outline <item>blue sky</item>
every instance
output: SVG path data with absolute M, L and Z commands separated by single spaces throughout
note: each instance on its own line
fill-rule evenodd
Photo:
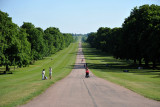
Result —
M 121 27 L 122 23 L 123 23 L 125 18 L 127 18 L 130 14 L 131 10 L 136 6 L 140 6 L 146 4 L 155 4 L 160 5 L 160 0 L 0 0 L 0 10 L 4 12 L 7 12 L 12 19 L 13 22 L 20 26 L 25 22 L 30 22 L 36 26 L 36 27 L 40 27 L 45 30 L 46 28 L 51 27 L 55 27 L 59 28 L 62 33 L 81 33 L 83 34 L 97 31 L 99 27 L 110 27 L 112 28 L 117 27 Z

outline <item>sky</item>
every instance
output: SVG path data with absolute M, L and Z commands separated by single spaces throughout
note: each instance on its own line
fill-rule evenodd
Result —
M 145 4 L 149 4 L 149 5 L 153 4 L 160 5 L 160 0 L 0 0 L 0 10 L 9 14 L 9 17 L 12 17 L 12 21 L 19 26 L 22 26 L 23 22 L 30 22 L 36 26 L 34 27 L 40 27 L 44 30 L 49 27 L 55 27 L 59 28 L 62 33 L 75 33 L 80 34 L 78 33 L 84 34 L 92 32 L 96 32 L 100 27 L 108 27 L 112 28 L 117 27 L 121 27 L 122 23 L 123 23 L 125 18 L 127 18 L 134 7 L 138 6 L 138 7 Z

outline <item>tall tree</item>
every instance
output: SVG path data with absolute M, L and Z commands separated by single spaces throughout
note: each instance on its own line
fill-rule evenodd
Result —
M 40 29 L 35 28 L 35 26 L 31 23 L 24 22 L 24 24 L 20 27 L 24 29 L 25 29 L 27 34 L 28 34 L 28 40 L 31 44 L 32 57 L 34 61 L 35 60 L 42 59 L 45 55 L 45 45 L 42 31 L 38 30 Z
M 31 45 L 29 41 L 27 40 L 27 36 L 28 36 L 25 30 L 21 28 L 19 29 L 19 33 L 18 37 L 20 46 L 18 50 L 19 52 L 17 55 L 16 59 L 15 59 L 17 63 L 18 66 L 20 67 L 25 66 L 30 64 L 31 60 Z M 14 65 L 14 60 L 13 63 Z
M 6 67 L 6 71 L 9 71 L 9 65 L 11 65 L 11 63 L 14 59 L 17 54 L 18 54 L 19 44 L 18 37 L 17 39 L 18 33 L 18 26 L 12 22 L 12 20 L 9 16 L 8 18 L 8 14 L 1 11 L 0 12 L 0 37 L 1 35 L 0 40 L 0 45 L 1 45 L 0 47 L 1 51 L 0 49 L 1 53 L 0 51 L 1 56 L 0 54 L 1 65 L 5 65 Z

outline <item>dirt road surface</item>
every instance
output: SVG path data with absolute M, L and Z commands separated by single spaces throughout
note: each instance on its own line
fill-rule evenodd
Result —
M 26 104 L 21 106 L 22 107 L 160 107 L 160 102 L 148 99 L 118 85 L 112 83 L 108 81 L 102 79 L 95 76 L 90 72 L 90 78 L 85 78 L 85 72 L 84 65 L 85 61 L 84 59 L 82 63 L 82 58 L 84 58 L 84 56 L 82 52 L 81 44 L 79 44 L 79 48 L 76 61 L 75 66 L 71 73 L 65 78 L 56 83 L 49 88 L 42 94 L 35 98 L 33 100 Z

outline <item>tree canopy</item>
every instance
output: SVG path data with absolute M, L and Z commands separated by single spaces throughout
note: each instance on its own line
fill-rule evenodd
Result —
M 152 61 L 154 69 L 156 67 L 156 63 L 160 63 L 160 6 L 156 5 L 144 5 L 139 7 L 135 7 L 131 12 L 129 17 L 127 17 L 122 25 L 122 28 L 114 28 L 112 29 L 107 27 L 103 28 L 104 27 L 99 28 L 96 33 L 93 33 L 89 34 L 87 41 L 91 44 L 91 46 L 106 52 L 113 54 L 116 58 L 125 59 L 130 59 L 135 61 L 133 62 L 139 61 L 139 65 L 141 65 L 143 59 L 145 62 L 145 66 L 148 66 L 148 63 Z
M 71 42 L 73 42 L 73 38 L 71 34 L 65 34 L 61 33 L 59 29 L 54 27 L 50 27 L 43 31 L 43 29 L 39 27 L 35 27 L 32 23 L 26 22 L 25 21 L 21 27 L 20 27 L 13 23 L 12 20 L 12 19 L 7 13 L 0 11 L 0 66 L 6 66 L 6 71 L 9 71 L 9 66 L 16 65 L 19 67 L 23 67 L 28 65 L 35 61 L 36 60 L 42 59 L 44 57 L 52 54 L 57 52 L 57 51 L 61 50 L 70 45 Z

